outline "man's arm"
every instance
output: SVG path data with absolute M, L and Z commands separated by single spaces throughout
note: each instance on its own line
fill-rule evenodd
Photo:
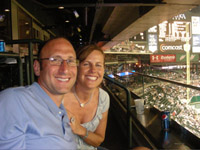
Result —
M 23 129 L 24 123 L 24 119 L 22 116 L 23 110 L 19 109 L 21 108 L 18 98 L 15 94 L 15 92 L 10 89 L 0 93 L 0 149 L 25 149 L 25 135 Z

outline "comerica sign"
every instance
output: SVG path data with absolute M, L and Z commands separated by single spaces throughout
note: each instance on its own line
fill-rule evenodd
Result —
M 161 44 L 160 47 L 160 51 L 164 52 L 165 51 L 170 51 L 168 50 L 172 51 L 173 49 L 173 51 L 178 50 L 184 50 L 183 47 L 183 45 L 169 45 Z

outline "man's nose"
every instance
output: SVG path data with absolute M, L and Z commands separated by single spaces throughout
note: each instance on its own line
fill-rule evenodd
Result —
M 63 61 L 60 66 L 59 69 L 60 72 L 64 73 L 69 71 L 70 67 L 67 62 L 68 61 Z

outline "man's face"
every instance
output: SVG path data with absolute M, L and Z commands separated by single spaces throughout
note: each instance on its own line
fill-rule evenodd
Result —
M 77 73 L 77 67 L 75 66 L 69 66 L 66 61 L 65 61 L 59 66 L 51 65 L 49 60 L 42 60 L 41 64 L 38 63 L 39 67 L 37 71 L 40 73 L 35 74 L 39 76 L 38 81 L 40 85 L 48 94 L 53 95 L 61 95 L 66 93 L 70 91 L 75 82 Z M 66 40 L 62 38 L 58 38 L 51 41 L 44 46 L 41 52 L 40 58 L 59 57 L 65 60 L 70 59 L 76 59 L 76 55 L 74 50 L 71 44 Z M 39 69 L 42 68 L 41 70 Z

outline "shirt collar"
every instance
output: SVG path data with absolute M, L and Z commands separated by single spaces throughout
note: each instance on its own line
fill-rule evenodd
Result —
M 48 107 L 49 111 L 55 116 L 61 115 L 60 114 L 61 111 L 62 115 L 66 116 L 67 114 L 65 109 L 62 103 L 61 103 L 60 107 L 57 107 L 57 106 L 54 102 L 49 96 L 41 87 L 37 82 L 34 82 L 33 85 L 35 87 L 34 90 L 35 94 L 36 94 L 40 96 L 40 100 L 44 101 L 42 102 L 44 106 L 44 102 L 46 104 L 45 107 Z

